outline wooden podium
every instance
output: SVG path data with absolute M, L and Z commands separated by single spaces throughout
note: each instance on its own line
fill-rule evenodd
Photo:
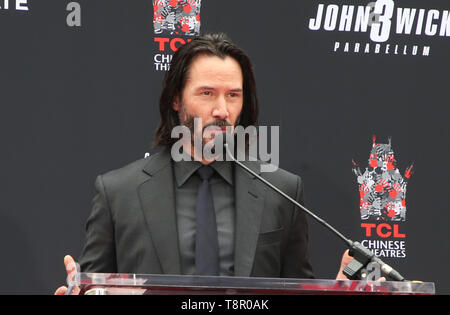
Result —
M 397 282 L 350 281 L 336 280 L 310 279 L 266 278 L 220 277 L 198 276 L 160 275 L 125 274 L 86 273 L 78 273 L 68 287 L 67 294 L 96 295 L 283 295 L 316 294 L 390 295 L 435 295 L 435 287 L 433 282 L 413 282 L 409 281 Z

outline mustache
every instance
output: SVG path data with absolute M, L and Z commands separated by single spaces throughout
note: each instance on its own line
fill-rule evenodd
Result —
M 203 129 L 204 130 L 209 127 L 212 126 L 223 127 L 232 126 L 227 120 L 221 119 L 216 119 L 215 121 L 204 126 Z

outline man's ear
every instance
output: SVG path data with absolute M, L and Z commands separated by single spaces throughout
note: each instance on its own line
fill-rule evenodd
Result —
M 174 97 L 172 106 L 173 110 L 177 111 L 177 112 L 179 111 L 181 107 L 179 99 L 179 96 L 178 95 Z

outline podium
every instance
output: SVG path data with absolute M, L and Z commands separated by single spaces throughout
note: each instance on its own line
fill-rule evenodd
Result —
M 83 273 L 77 273 L 70 284 L 66 294 L 97 295 L 284 295 L 317 294 L 389 295 L 435 295 L 435 287 L 433 282 L 413 282 L 409 281 L 399 282 L 385 282 L 338 280 L 304 279 L 272 278 L 219 277 L 201 276 L 157 275 L 131 274 Z

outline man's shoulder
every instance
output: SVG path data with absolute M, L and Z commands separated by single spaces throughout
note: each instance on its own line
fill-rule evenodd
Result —
M 278 181 L 290 181 L 288 182 L 297 181 L 300 177 L 300 176 L 291 172 L 279 167 L 280 166 L 272 164 L 259 160 L 254 162 L 250 162 L 245 163 L 245 164 L 264 178 L 268 180 L 270 179 Z
M 161 152 L 157 152 L 144 158 L 139 159 L 129 163 L 119 168 L 111 170 L 101 175 L 100 175 L 104 184 L 110 187 L 115 187 L 134 186 L 139 184 L 148 179 L 149 175 L 146 169 L 149 169 L 158 162 Z
M 281 168 L 278 167 L 275 171 L 271 172 L 262 172 L 262 174 L 276 178 L 278 178 L 284 180 L 297 180 L 300 176 L 289 171 L 285 169 Z
M 269 163 L 258 160 L 254 162 L 249 162 L 245 163 L 247 167 L 258 173 L 263 178 L 282 190 L 288 192 L 293 192 L 297 191 L 302 184 L 302 180 L 300 176 L 284 169 Z
M 148 160 L 146 159 L 148 158 L 141 158 L 141 159 L 131 162 L 116 169 L 111 170 L 104 173 L 102 176 L 104 180 L 121 179 L 119 178 L 125 179 L 131 176 L 131 177 L 135 177 L 138 173 L 141 173 L 143 168 Z
M 278 187 L 284 187 L 289 190 L 293 189 L 297 190 L 297 186 L 301 185 L 302 180 L 300 176 L 284 169 L 282 168 L 277 168 L 275 171 L 271 172 L 261 172 L 263 178 L 273 183 L 273 184 L 277 184 Z

